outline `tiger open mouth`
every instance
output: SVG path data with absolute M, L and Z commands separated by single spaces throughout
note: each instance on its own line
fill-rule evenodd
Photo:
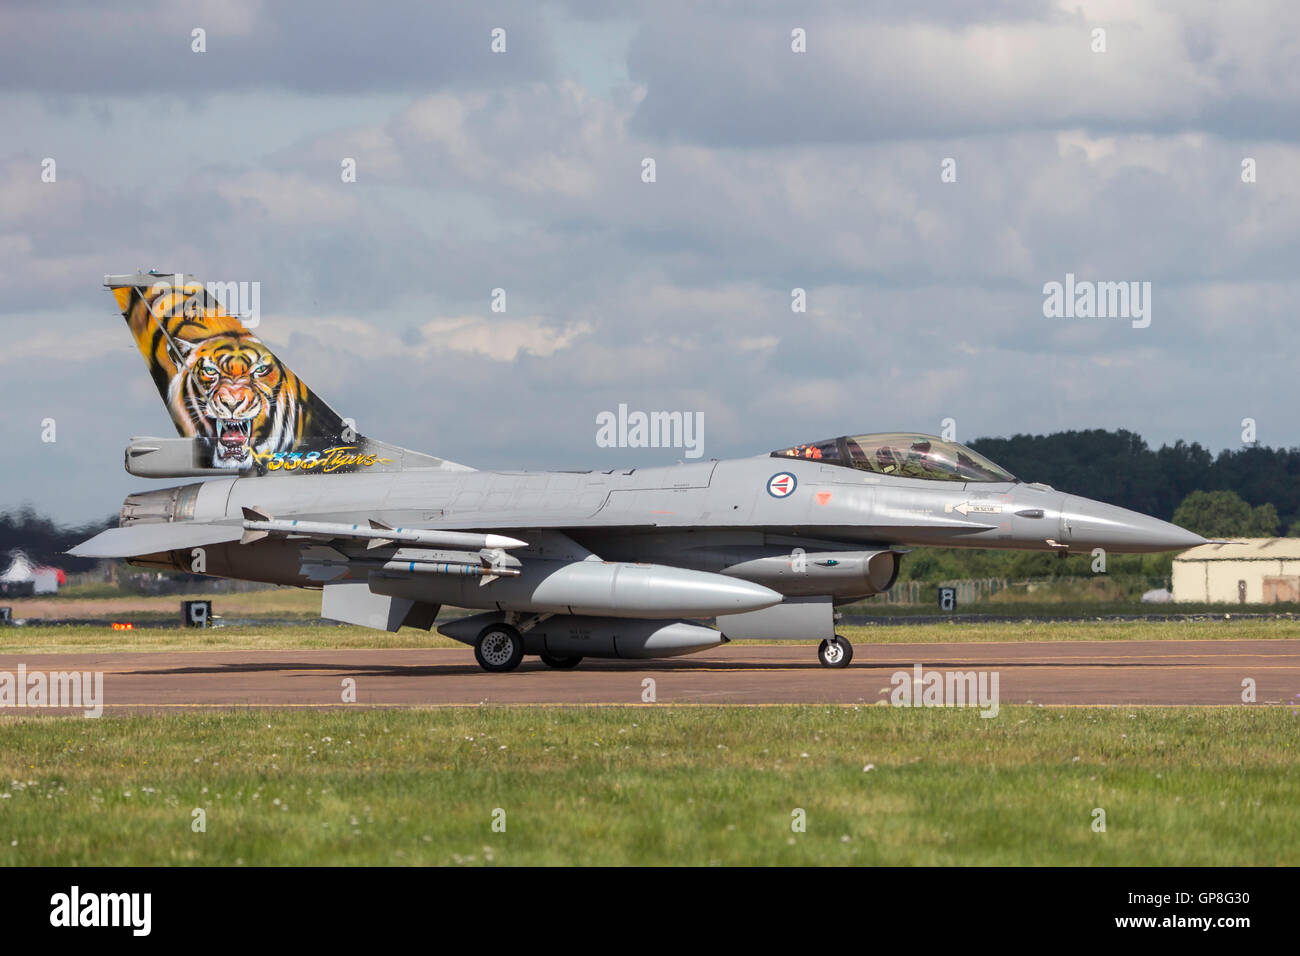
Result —
M 215 422 L 216 442 L 214 457 L 218 463 L 225 463 L 242 461 L 248 457 L 251 441 L 253 422 L 252 418 L 236 419 L 216 418 Z

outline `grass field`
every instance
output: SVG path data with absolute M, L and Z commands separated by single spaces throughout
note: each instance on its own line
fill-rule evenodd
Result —
M 139 622 L 177 621 L 182 600 L 212 600 L 213 614 L 232 619 L 269 619 L 309 621 L 319 619 L 321 592 L 302 588 L 280 587 L 244 592 L 156 596 L 132 595 L 103 584 L 70 588 L 58 595 L 27 598 L 5 598 L 0 602 L 12 608 L 12 617 L 52 620 L 118 619 Z M 1300 606 L 1289 604 L 1258 605 L 1146 604 L 1136 601 L 1089 599 L 1004 599 L 1005 591 L 985 601 L 958 606 L 959 615 L 1071 618 L 1088 619 L 1119 615 L 1133 616 L 1202 615 L 1221 617 L 1226 614 L 1300 614 Z M 872 599 L 842 608 L 847 618 L 932 617 L 940 613 L 935 604 L 891 605 Z
M 1111 616 L 1144 617 L 1161 617 L 1175 615 L 1240 616 L 1244 614 L 1265 615 L 1300 615 L 1300 605 L 1289 603 L 1263 604 L 1219 604 L 1188 602 L 1158 604 L 1133 601 L 1087 600 L 1034 601 L 1028 600 L 998 601 L 996 595 L 987 600 L 958 606 L 954 613 L 961 616 L 1018 617 L 1093 619 Z M 846 616 L 852 618 L 899 618 L 940 616 L 943 612 L 933 603 L 907 605 L 891 604 L 869 600 L 841 608 Z
M 1300 794 L 1299 717 L 1287 708 L 1064 709 L 1007 707 L 992 721 L 966 710 L 905 710 L 881 707 L 672 708 L 651 706 L 607 709 L 541 708 L 331 712 L 275 711 L 101 718 L 5 718 L 0 735 L 0 864 L 959 864 L 1300 864 L 1300 829 L 1294 825 Z M 192 832 L 195 807 L 206 811 L 206 832 Z M 791 831 L 796 808 L 806 812 L 806 832 Z M 1106 832 L 1092 830 L 1096 807 L 1105 811 Z M 491 828 L 496 809 L 505 810 L 505 833 Z
M 1025 641 L 1187 640 L 1300 639 L 1300 620 L 1226 619 L 1220 616 L 1202 620 L 1172 621 L 1084 620 L 1048 623 L 1032 621 L 963 623 L 951 622 L 932 624 L 901 625 L 846 626 L 837 629 L 854 643 L 908 644 L 919 643 L 967 643 Z
M 66 718 L 0 717 L 0 864 L 836 864 L 1299 865 L 1300 715 L 1287 708 L 1043 708 L 1004 705 L 998 719 L 982 720 L 974 710 L 812 707 L 647 707 L 618 708 L 545 707 L 329 711 L 278 710 Z M 0 628 L 0 653 L 454 646 L 444 637 L 408 629 L 395 634 L 344 626 L 256 624 L 205 630 L 35 626 Z M 1058 640 L 1300 638 L 1300 621 L 1224 619 L 1202 621 L 938 624 L 842 628 L 855 643 Z M 796 807 L 806 812 L 806 833 L 790 829 Z M 206 833 L 191 830 L 195 808 L 206 811 Z M 1095 808 L 1106 811 L 1106 833 L 1092 830 Z M 495 809 L 505 810 L 506 832 L 491 830 Z
M 394 634 L 357 626 L 321 624 L 315 625 L 251 624 L 205 629 L 173 628 L 145 628 L 129 631 L 116 631 L 104 626 L 32 626 L 0 628 L 0 654 L 65 652 L 70 653 L 132 651 L 238 650 L 456 647 L 466 646 L 436 633 L 406 628 Z
M 132 595 L 101 586 L 88 597 L 71 588 L 68 594 L 27 598 L 7 598 L 0 602 L 11 607 L 13 618 L 76 619 L 116 618 L 138 621 L 179 621 L 181 602 L 187 600 L 212 600 L 214 614 L 235 618 L 254 617 L 271 617 L 283 619 L 318 619 L 322 597 L 319 591 L 288 587 L 224 594 L 197 594 L 162 596 Z
M 327 624 L 311 625 L 252 624 L 203 630 L 175 628 L 148 628 L 120 632 L 104 626 L 44 626 L 0 627 L 0 654 L 73 652 L 289 649 L 464 647 L 458 643 L 435 633 L 406 628 L 394 634 L 360 627 Z M 1032 622 L 953 623 L 885 626 L 844 626 L 839 630 L 856 645 L 949 642 L 1262 639 L 1300 639 L 1300 620 L 1212 620 L 1196 621 L 1083 621 L 1047 624 Z

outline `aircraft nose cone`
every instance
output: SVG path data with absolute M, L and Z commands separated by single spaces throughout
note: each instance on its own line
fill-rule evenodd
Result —
M 1206 543 L 1206 539 L 1195 533 L 1165 521 L 1130 510 L 1075 496 L 1067 496 L 1062 509 L 1064 542 L 1073 550 L 1100 548 L 1121 553 L 1138 553 L 1182 550 Z

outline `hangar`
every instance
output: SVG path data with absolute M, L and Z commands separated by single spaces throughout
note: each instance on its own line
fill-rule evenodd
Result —
M 1300 538 L 1274 538 L 1239 539 L 1230 543 L 1200 545 L 1177 555 L 1173 561 L 1172 589 L 1175 602 L 1242 603 L 1300 602 Z

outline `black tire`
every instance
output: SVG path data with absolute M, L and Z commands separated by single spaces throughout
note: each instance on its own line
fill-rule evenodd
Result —
M 539 658 L 548 666 L 557 669 L 573 669 L 584 659 L 580 656 L 572 656 L 568 657 L 551 655 L 546 653 L 542 653 Z
M 518 630 L 507 624 L 490 624 L 481 631 L 476 639 L 474 646 L 475 657 L 481 667 L 486 671 L 494 673 L 502 673 L 514 670 L 520 663 L 524 655 L 524 641 Z
M 835 635 L 833 640 L 824 640 L 819 644 L 818 655 L 821 664 L 826 667 L 839 668 L 847 667 L 853 659 L 853 648 L 850 642 L 840 635 Z

